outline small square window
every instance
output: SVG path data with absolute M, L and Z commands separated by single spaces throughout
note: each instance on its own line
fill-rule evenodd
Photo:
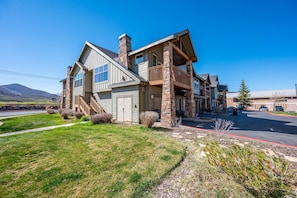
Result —
M 144 61 L 144 57 L 143 54 L 139 54 L 141 55 L 137 55 L 135 58 L 135 64 L 138 64 Z

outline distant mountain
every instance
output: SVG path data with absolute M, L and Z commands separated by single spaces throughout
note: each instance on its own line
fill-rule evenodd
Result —
M 0 85 L 0 101 L 33 101 L 42 100 L 53 101 L 51 100 L 56 99 L 59 97 L 55 94 L 51 94 L 44 91 L 39 90 L 35 90 L 19 84 L 10 84 L 8 85 Z

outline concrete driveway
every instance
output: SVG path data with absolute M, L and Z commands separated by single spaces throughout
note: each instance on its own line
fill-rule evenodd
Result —
M 201 119 L 187 120 L 183 120 L 182 124 L 188 126 L 200 128 L 213 130 L 215 124 L 209 119 L 221 118 L 227 120 L 231 120 L 235 123 L 233 127 L 229 133 L 237 135 L 260 139 L 262 140 L 280 143 L 281 144 L 286 144 L 294 146 L 297 146 L 297 117 L 283 116 L 271 114 L 267 112 L 249 111 L 244 111 L 242 112 L 238 112 L 238 116 L 233 116 L 232 112 L 227 113 L 222 115 L 206 114 L 201 114 Z

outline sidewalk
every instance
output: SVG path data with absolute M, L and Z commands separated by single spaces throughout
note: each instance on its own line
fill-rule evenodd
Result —
M 39 128 L 30 129 L 21 131 L 12 132 L 1 134 L 0 133 L 0 137 L 4 137 L 16 135 L 21 134 L 32 132 L 36 132 L 49 130 L 59 128 L 72 126 L 76 124 L 83 124 L 87 122 L 80 122 L 78 123 L 72 123 L 60 125 L 52 126 L 45 127 Z

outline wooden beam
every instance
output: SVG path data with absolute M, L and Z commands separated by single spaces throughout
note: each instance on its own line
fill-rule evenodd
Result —
M 163 85 L 163 80 L 156 80 L 152 81 L 149 81 L 149 84 L 152 85 Z
M 183 88 L 187 90 L 190 90 L 192 88 L 190 86 L 176 81 L 174 81 L 174 85 L 178 87 Z
M 189 57 L 180 49 L 173 43 L 171 42 L 168 43 L 173 47 L 173 49 L 187 60 L 190 60 L 190 57 Z

